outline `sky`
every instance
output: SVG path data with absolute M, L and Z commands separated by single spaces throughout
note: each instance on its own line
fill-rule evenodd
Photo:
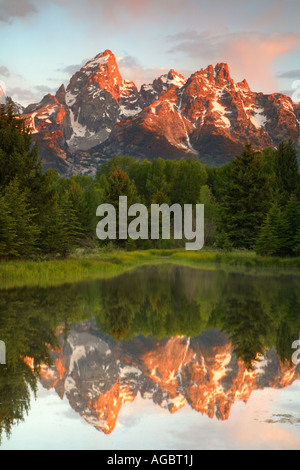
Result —
M 109 49 L 116 55 L 122 77 L 134 81 L 139 88 L 144 83 L 151 83 L 154 79 L 172 69 L 188 78 L 191 74 L 211 64 L 215 65 L 220 62 L 228 63 L 232 78 L 237 82 L 246 78 L 252 90 L 265 93 L 283 92 L 300 102 L 300 0 L 294 0 L 175 0 L 0 0 L 0 84 L 14 100 L 24 105 L 37 102 L 47 93 L 55 93 L 62 83 L 67 86 L 73 73 L 99 53 Z
M 30 410 L 23 422 L 13 428 L 9 441 L 4 435 L 0 450 L 112 450 L 112 457 L 116 450 L 148 450 L 235 450 L 298 450 L 300 441 L 299 420 L 299 401 L 300 383 L 296 380 L 291 386 L 279 390 L 268 388 L 253 391 L 247 404 L 238 400 L 232 406 L 229 419 L 224 421 L 209 417 L 193 410 L 188 405 L 173 414 L 155 404 L 149 399 L 144 399 L 138 394 L 134 402 L 122 406 L 115 429 L 110 435 L 106 435 L 85 422 L 71 407 L 66 396 L 62 401 L 54 390 L 45 390 L 39 384 L 36 401 L 32 393 Z M 101 465 L 103 459 L 97 461 Z

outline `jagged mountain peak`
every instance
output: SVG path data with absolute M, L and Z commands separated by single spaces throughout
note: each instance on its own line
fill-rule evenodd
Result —
M 109 67 L 113 67 L 117 65 L 117 61 L 115 55 L 108 49 L 103 52 L 98 54 L 92 59 L 87 62 L 82 68 L 83 70 L 98 69 L 102 70 L 104 68 Z
M 112 51 L 110 49 L 106 49 L 106 50 L 97 54 L 93 60 L 97 61 L 102 64 L 108 63 L 107 62 L 112 59 L 115 60 L 116 60 L 116 58 Z
M 114 55 L 111 51 L 107 50 L 102 53 L 98 54 L 94 59 L 90 60 L 77 72 L 73 75 L 67 87 L 67 93 L 71 94 L 74 97 L 86 89 L 94 92 L 93 88 L 100 90 L 105 90 L 114 96 L 118 101 L 123 82 L 123 80 L 120 74 L 116 59 Z M 73 97 L 70 101 L 75 100 Z M 74 103 L 72 101 L 71 107 Z
M 57 91 L 55 95 L 57 99 L 61 104 L 65 105 L 67 103 L 65 102 L 66 92 L 65 86 L 63 83 Z
M 229 84 L 233 83 L 233 80 L 230 74 L 229 67 L 227 63 L 218 63 L 214 66 L 211 64 L 204 69 L 203 68 L 199 71 L 191 75 L 190 80 L 196 80 L 200 81 L 207 82 L 212 86 L 217 85 L 217 86 Z
M 181 87 L 184 86 L 187 81 L 184 76 L 178 73 L 173 69 L 172 69 L 166 74 L 161 76 L 160 79 L 169 86 L 174 85 L 177 87 Z
M 194 73 L 187 79 L 175 70 L 171 69 L 138 90 L 134 82 L 121 76 L 116 57 L 108 48 L 90 60 L 73 75 L 66 87 L 62 85 L 55 95 L 46 95 L 40 103 L 27 107 L 25 112 L 35 134 L 39 137 L 41 153 L 45 163 L 45 168 L 55 166 L 64 174 L 84 173 L 94 175 L 100 163 L 116 155 L 131 155 L 140 159 L 161 157 L 174 159 L 197 158 L 204 163 L 222 164 L 229 161 L 250 141 L 256 150 L 271 146 L 277 146 L 281 140 L 292 139 L 297 145 L 299 141 L 300 109 L 287 97 L 279 93 L 271 95 L 252 92 L 246 79 L 236 83 L 231 76 L 228 64 L 222 61 Z
M 226 75 L 231 78 L 230 76 L 229 67 L 227 63 L 221 62 L 222 63 L 217 63 L 214 70 L 215 70 L 216 74 L 220 74 L 221 73 L 225 75 Z

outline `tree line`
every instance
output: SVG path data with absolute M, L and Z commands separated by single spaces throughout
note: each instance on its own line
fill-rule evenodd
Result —
M 300 183 L 296 148 L 291 141 L 281 143 L 277 149 L 268 148 L 261 152 L 254 151 L 250 143 L 228 164 L 215 168 L 208 167 L 193 159 L 179 161 L 156 159 L 151 162 L 147 160 L 140 162 L 129 156 L 114 158 L 102 164 L 94 178 L 81 175 L 63 178 L 53 168 L 43 172 L 37 143 L 33 146 L 31 132 L 24 119 L 14 115 L 13 107 L 0 107 L 0 258 L 20 257 L 24 258 L 42 256 L 66 256 L 78 247 L 93 248 L 113 242 L 101 241 L 96 238 L 96 227 L 99 220 L 96 216 L 96 208 L 103 203 L 110 203 L 117 207 L 119 196 L 127 195 L 129 205 L 139 202 L 149 207 L 153 204 L 205 204 L 205 244 L 223 249 L 241 248 L 255 250 L 261 255 L 300 256 Z M 124 249 L 170 248 L 183 246 L 184 240 L 132 240 L 114 241 Z

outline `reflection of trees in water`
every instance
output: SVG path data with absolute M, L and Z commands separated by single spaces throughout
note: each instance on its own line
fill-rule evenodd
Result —
M 267 348 L 276 347 L 280 361 L 291 360 L 291 343 L 297 339 L 300 325 L 300 280 L 295 277 L 269 277 L 230 273 L 221 271 L 202 271 L 176 266 L 143 268 L 112 279 L 48 289 L 25 289 L 1 292 L 0 305 L 0 337 L 7 345 L 7 364 L 0 366 L 0 429 L 10 435 L 12 426 L 22 420 L 30 406 L 31 389 L 35 393 L 40 364 L 51 364 L 49 349 L 57 346 L 57 328 L 62 326 L 66 338 L 73 323 L 94 317 L 101 332 L 119 340 L 128 340 L 139 334 L 161 338 L 181 335 L 193 337 L 210 328 L 216 328 L 229 335 L 235 355 L 249 367 L 255 358 Z M 25 356 L 32 358 L 35 368 L 31 369 L 24 360 Z
M 24 416 L 28 413 L 30 406 L 30 389 L 35 393 L 36 391 L 37 380 L 30 367 L 22 361 L 20 360 L 19 365 L 12 371 L 9 366 L 1 366 L 0 387 L 0 444 L 1 442 L 2 431 L 4 431 L 8 437 L 11 433 L 12 426 L 23 420 Z
M 291 358 L 291 344 L 298 335 L 300 324 L 300 302 L 299 277 L 252 276 L 241 273 L 228 273 L 220 271 L 199 271 L 177 266 L 145 269 L 103 282 L 99 287 L 99 307 L 95 313 L 100 330 L 118 339 L 128 339 L 140 333 L 146 336 L 150 334 L 158 338 L 180 335 L 194 336 L 209 328 L 218 328 L 229 335 L 235 354 L 246 363 L 247 367 L 267 348 L 276 347 L 279 357 L 283 362 Z
M 258 354 L 263 354 L 265 349 L 264 339 L 268 331 L 269 319 L 264 313 L 261 302 L 257 300 L 249 299 L 240 299 L 232 297 L 220 301 L 217 305 L 213 313 L 216 322 L 223 332 L 229 334 L 233 349 L 236 356 L 244 361 L 247 367 L 251 367 L 251 364 Z
M 29 409 L 31 392 L 36 393 L 37 385 L 37 380 L 41 365 L 51 365 L 50 349 L 58 346 L 56 331 L 59 324 L 66 325 L 71 316 L 75 318 L 80 299 L 73 290 L 65 288 L 57 290 L 33 289 L 25 289 L 1 292 L 0 309 L 0 336 L 6 345 L 6 365 L 0 365 L 0 443 L 3 430 L 9 436 L 11 432 L 12 426 L 23 420 Z
M 262 354 L 266 349 L 275 347 L 279 358 L 282 362 L 291 361 L 291 344 L 297 336 L 300 323 L 300 293 L 299 288 L 300 278 L 294 277 L 275 277 L 253 276 L 237 274 L 230 274 L 222 290 L 222 297 L 213 309 L 210 318 L 210 323 L 229 335 L 235 355 L 244 361 L 249 368 L 258 354 Z
M 99 299 L 100 307 L 95 314 L 100 330 L 116 338 L 130 339 L 141 332 L 144 336 L 152 335 L 158 338 L 180 335 L 193 336 L 202 330 L 201 306 L 195 295 L 191 295 L 187 290 L 188 285 L 186 277 L 188 273 L 178 267 L 174 268 L 169 267 L 164 269 L 152 268 L 145 270 L 140 270 L 139 274 L 133 273 L 117 278 L 105 281 L 99 285 Z M 117 316 L 117 310 L 122 313 Z

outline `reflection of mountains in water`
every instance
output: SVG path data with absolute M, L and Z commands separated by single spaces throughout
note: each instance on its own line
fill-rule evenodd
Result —
M 244 362 L 234 355 L 231 344 L 226 336 L 218 330 L 212 329 L 192 338 L 180 336 L 156 340 L 152 337 L 139 336 L 129 341 L 118 342 L 100 333 L 92 320 L 76 324 L 70 333 L 67 343 L 60 336 L 61 348 L 52 353 L 54 364 L 51 368 L 46 367 L 42 369 L 41 382 L 47 389 L 54 388 L 61 398 L 66 397 L 72 408 L 82 416 L 86 421 L 108 435 L 114 430 L 122 404 L 133 402 L 139 392 L 143 399 L 151 399 L 156 404 L 168 410 L 172 413 L 187 405 L 198 412 L 222 420 L 228 419 L 231 407 L 236 400 L 247 401 L 253 390 L 266 387 L 283 388 L 300 378 L 299 369 L 281 363 L 274 349 L 266 351 L 264 355 L 259 357 L 251 370 L 246 368 Z

